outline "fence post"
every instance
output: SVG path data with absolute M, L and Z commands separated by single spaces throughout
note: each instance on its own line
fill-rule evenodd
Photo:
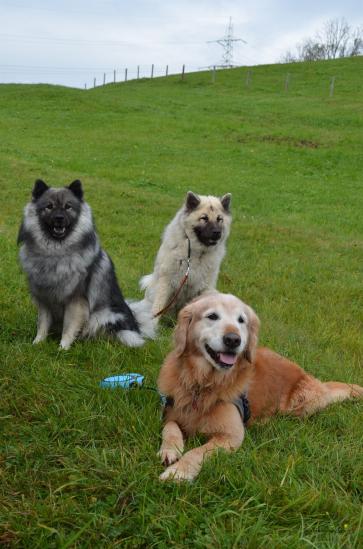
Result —
M 126 67 L 125 70 L 125 82 L 127 82 L 128 69 Z
M 151 71 L 151 78 L 153 78 L 154 74 L 154 64 L 152 64 Z
M 96 86 L 96 78 L 94 78 L 94 89 Z
M 290 77 L 289 72 L 286 76 L 285 81 L 285 87 L 284 85 L 285 92 L 288 92 L 289 86 Z
M 216 67 L 214 64 L 212 71 L 212 82 L 214 85 L 216 78 Z
M 166 65 L 166 71 L 165 76 L 168 76 L 168 65 Z
M 138 64 L 137 69 L 137 79 L 139 79 L 140 68 Z
M 253 71 L 249 70 L 247 72 L 246 82 L 246 86 L 249 87 L 251 82 L 251 72 Z
M 185 64 L 183 64 L 182 71 L 181 79 L 184 80 L 185 70 Z
M 105 85 L 106 81 L 106 73 L 104 73 L 103 78 L 103 85 Z
M 334 93 L 335 78 L 337 77 L 333 76 L 331 79 L 330 86 L 329 96 L 332 97 Z
M 116 70 L 114 70 L 114 83 L 116 83 Z

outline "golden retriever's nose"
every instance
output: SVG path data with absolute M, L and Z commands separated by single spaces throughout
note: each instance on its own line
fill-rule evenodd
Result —
M 231 350 L 235 349 L 236 348 L 240 345 L 241 341 L 241 339 L 239 335 L 233 332 L 229 332 L 223 336 L 223 342 L 226 347 Z

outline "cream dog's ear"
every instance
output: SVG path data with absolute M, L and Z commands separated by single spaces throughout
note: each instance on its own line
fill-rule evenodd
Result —
M 260 325 L 260 321 L 253 309 L 245 304 L 247 310 L 248 320 L 248 329 L 249 331 L 247 344 L 243 354 L 247 361 L 252 364 L 254 361 L 258 342 L 258 338 Z
M 189 304 L 180 311 L 178 315 L 178 321 L 174 333 L 174 337 L 175 349 L 177 356 L 182 356 L 185 350 L 187 342 L 188 331 L 192 318 L 192 308 Z

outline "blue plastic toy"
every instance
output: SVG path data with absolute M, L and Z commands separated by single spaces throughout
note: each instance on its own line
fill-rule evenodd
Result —
M 133 373 L 127 373 L 127 374 L 108 377 L 104 379 L 100 382 L 100 387 L 110 388 L 114 388 L 119 387 L 127 389 L 134 387 L 141 387 L 143 384 L 144 378 L 141 374 Z

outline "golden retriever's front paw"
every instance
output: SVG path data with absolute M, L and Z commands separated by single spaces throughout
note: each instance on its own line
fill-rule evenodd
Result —
M 172 464 L 179 460 L 182 456 L 182 452 L 176 448 L 161 448 L 158 453 L 158 455 L 160 458 L 162 463 L 167 466 Z
M 184 466 L 182 462 L 179 461 L 170 466 L 160 475 L 159 479 L 163 481 L 168 480 L 172 480 L 176 482 L 183 481 L 192 481 L 195 477 L 197 475 L 197 471 L 193 471 L 193 470 Z

